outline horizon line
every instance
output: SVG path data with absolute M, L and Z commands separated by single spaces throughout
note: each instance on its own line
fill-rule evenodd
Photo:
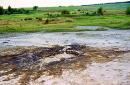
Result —
M 76 6 L 88 6 L 95 5 L 108 4 L 121 3 L 123 3 L 130 2 L 130 0 L 126 1 L 122 1 L 118 2 L 111 2 L 99 3 L 91 4 L 87 4 L 75 5 L 64 5 L 52 6 L 43 6 L 33 5 L 36 6 L 38 6 L 40 8 L 44 7 L 42 8 L 46 7 L 44 8 L 49 7 L 63 7 Z M 11 6 L 13 8 L 32 8 L 34 6 L 30 6 L 22 7 L 13 7 L 10 5 L 9 5 L 6 7 L 5 7 L 1 5 L 0 6 L 2 6 L 4 8 L 8 8 L 8 6 Z

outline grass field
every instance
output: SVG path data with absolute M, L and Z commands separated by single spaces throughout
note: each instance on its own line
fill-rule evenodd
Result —
M 87 10 L 96 10 L 100 7 L 102 7 L 106 10 L 125 10 L 130 4 L 130 3 L 113 3 L 111 4 L 98 4 L 92 5 L 88 5 L 84 6 L 86 5 L 78 6 L 68 6 L 54 7 L 48 7 L 40 8 L 40 10 L 47 11 L 59 11 L 67 9 L 66 10 L 74 11 L 78 9 Z
M 20 14 L 4 15 L 0 15 L 0 32 L 28 32 L 45 31 L 53 32 L 70 31 L 80 31 L 89 30 L 87 29 L 75 29 L 76 26 L 86 25 L 89 26 L 89 25 L 94 26 L 104 26 L 111 27 L 117 29 L 130 29 L 130 16 L 124 14 L 126 9 L 130 4 L 130 3 L 116 3 L 114 4 L 104 4 L 100 5 L 82 6 L 78 6 L 60 7 L 49 7 L 39 8 L 38 11 L 33 12 L 29 14 Z M 104 16 L 90 16 L 83 14 L 87 12 L 89 12 L 90 13 L 96 11 L 99 7 L 103 7 L 104 11 Z M 61 15 L 61 11 L 64 10 L 68 10 L 72 13 L 68 15 Z M 35 18 L 39 17 L 43 19 L 42 20 L 38 20 Z M 48 24 L 45 24 L 45 23 L 48 18 L 49 22 Z M 51 17 L 48 17 L 47 13 L 51 14 Z M 31 20 L 23 20 L 27 18 L 31 18 Z M 79 10 L 81 11 L 76 11 Z M 28 7 L 27 9 L 29 9 Z

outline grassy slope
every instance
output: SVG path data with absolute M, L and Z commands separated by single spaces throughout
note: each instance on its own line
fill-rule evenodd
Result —
M 64 9 L 72 11 L 79 9 L 81 9 L 85 10 L 83 9 L 88 10 L 96 10 L 100 7 L 102 7 L 106 10 L 125 10 L 129 5 L 130 7 L 130 3 L 114 3 L 110 4 L 105 4 L 93 5 L 79 6 L 72 6 L 64 7 L 66 6 L 60 7 L 48 7 L 40 8 L 40 10 L 47 11 L 57 11 L 66 10 Z
M 40 8 L 41 11 L 30 14 L 22 14 L 8 15 L 4 15 L 0 16 L 0 32 L 24 32 L 41 31 L 54 31 L 52 32 L 59 31 L 82 31 L 84 30 L 79 30 L 72 28 L 79 25 L 95 25 L 106 26 L 110 27 L 126 29 L 130 29 L 130 16 L 124 15 L 124 12 L 127 6 L 130 5 L 130 3 L 119 3 L 117 4 L 108 4 L 100 5 L 84 6 L 80 6 L 62 7 L 56 7 Z M 41 20 L 40 22 L 36 20 L 26 21 L 21 21 L 21 19 L 23 19 L 27 17 L 33 17 L 31 18 L 39 17 L 46 18 L 45 14 L 49 11 L 49 12 L 53 11 L 57 11 L 65 9 L 73 11 L 76 10 L 81 9 L 86 10 L 86 9 L 90 11 L 95 10 L 101 6 L 106 10 L 106 14 L 103 16 L 89 16 L 75 15 L 77 16 L 72 15 L 72 16 L 68 18 L 70 18 L 74 20 L 74 22 L 67 22 L 55 24 L 49 24 L 45 25 Z M 67 17 L 62 17 L 63 19 Z M 42 11 L 44 10 L 44 12 Z

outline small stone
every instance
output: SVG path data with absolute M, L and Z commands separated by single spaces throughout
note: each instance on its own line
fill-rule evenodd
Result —
M 9 43 L 5 41 L 5 42 L 2 43 Z

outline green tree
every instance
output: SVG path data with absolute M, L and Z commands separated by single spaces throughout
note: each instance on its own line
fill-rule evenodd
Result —
M 130 5 L 128 8 L 127 6 L 126 13 L 128 15 L 130 15 Z
M 100 15 L 104 15 L 103 10 L 103 8 L 101 7 L 97 10 L 97 14 Z
M 70 13 L 68 10 L 64 10 L 60 13 L 63 14 L 70 14 Z
M 33 9 L 35 12 L 38 8 L 38 6 L 34 6 Z
M 25 9 L 23 8 L 21 8 L 17 11 L 21 14 L 24 14 L 25 13 Z
M 9 7 L 8 5 L 8 10 L 7 8 L 8 14 L 13 14 L 13 10 L 10 5 Z
M 3 15 L 4 14 L 4 10 L 2 6 L 0 6 L 0 15 Z

